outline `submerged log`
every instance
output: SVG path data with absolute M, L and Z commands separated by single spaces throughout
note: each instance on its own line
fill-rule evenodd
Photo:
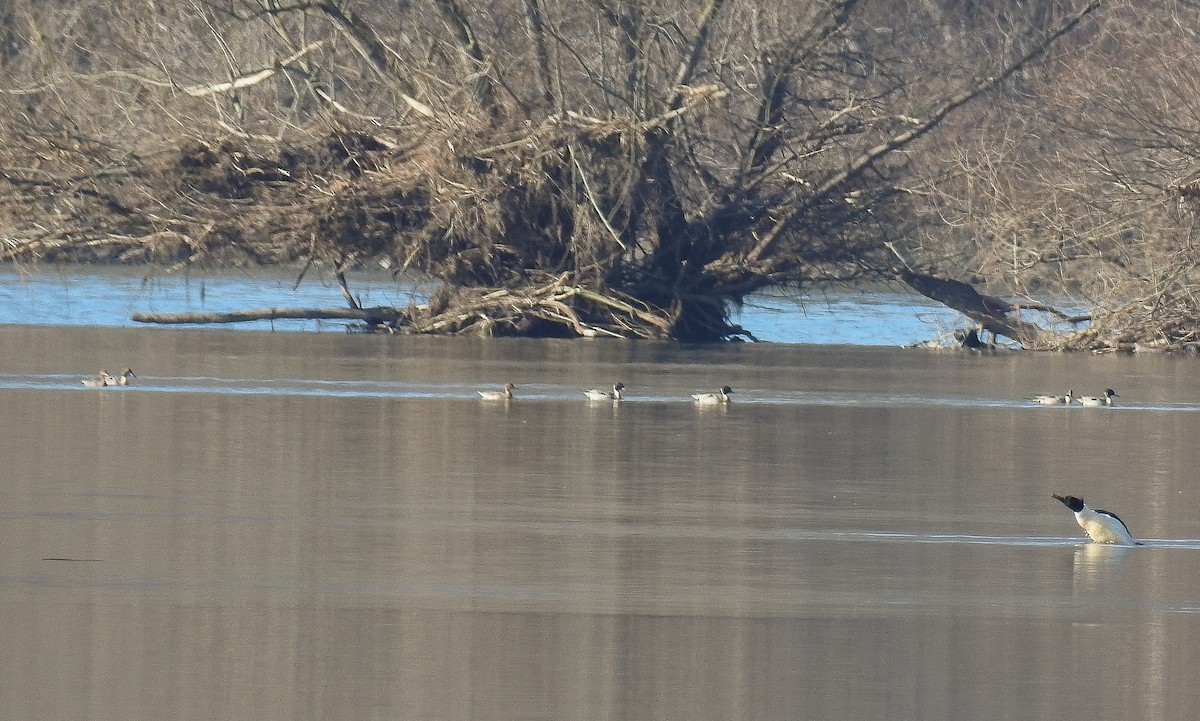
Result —
M 211 324 L 290 319 L 309 320 L 341 319 L 346 320 L 360 320 L 376 324 L 395 324 L 408 315 L 404 311 L 393 307 L 380 306 L 369 308 L 279 308 L 255 309 L 227 312 L 197 313 L 136 313 L 131 316 L 132 321 L 142 323 L 171 324 Z

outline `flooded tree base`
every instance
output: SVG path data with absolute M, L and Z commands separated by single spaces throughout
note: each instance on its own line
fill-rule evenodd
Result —
M 127 158 L 121 171 L 111 173 L 103 191 L 69 198 L 70 217 L 41 237 L 8 247 L 0 255 L 8 259 L 69 262 L 151 263 L 165 268 L 304 262 L 338 276 L 345 269 L 370 262 L 439 279 L 444 284 L 426 306 L 382 311 L 374 321 L 412 333 L 702 339 L 719 340 L 750 335 L 729 321 L 723 295 L 676 288 L 655 275 L 653 252 L 640 252 L 636 263 L 616 237 L 583 245 L 584 228 L 555 205 L 562 200 L 512 176 L 530 171 L 523 155 L 504 156 L 518 165 L 505 168 L 498 159 L 468 165 L 444 143 L 403 148 L 358 132 L 341 131 L 264 151 L 265 147 L 229 141 L 216 145 L 197 143 L 144 158 Z M 233 322 L 282 316 L 268 310 L 200 321 L 139 315 L 142 322 Z M 364 317 L 362 310 L 351 308 L 345 315 L 336 310 L 295 310 L 291 317 Z M 568 224 L 574 241 L 565 249 L 558 238 L 569 230 L 554 225 Z M 570 266 L 559 273 L 537 270 L 557 265 Z M 164 218 L 163 208 L 173 208 L 175 217 Z M 319 182 L 331 192 L 311 192 Z
M 165 269 L 306 262 L 341 278 L 344 268 L 378 262 L 401 271 L 413 269 L 445 281 L 427 304 L 401 308 L 248 309 L 237 313 L 186 315 L 139 314 L 134 320 L 150 323 L 217 323 L 286 318 L 360 319 L 370 327 L 406 333 L 712 340 L 753 337 L 729 320 L 728 304 L 740 294 L 770 284 L 771 272 L 722 261 L 682 274 L 673 289 L 655 272 L 656 258 L 650 247 L 630 254 L 612 239 L 589 247 L 593 262 L 580 268 L 579 258 L 552 260 L 564 250 L 533 231 L 569 221 L 533 187 L 507 180 L 528 171 L 525 155 L 507 156 L 512 167 L 503 168 L 497 160 L 467 167 L 460 156 L 422 146 L 402 147 L 360 132 L 340 131 L 283 146 L 196 143 L 140 158 L 129 157 L 90 193 L 48 194 L 42 202 L 57 200 L 72 211 L 38 238 L 5 247 L 2 258 L 48 262 L 152 263 Z M 1198 343 L 1183 306 L 1153 318 L 1140 305 L 1090 317 L 1070 317 L 1046 305 L 1014 303 L 980 293 L 967 283 L 915 271 L 902 264 L 878 270 L 870 277 L 897 281 L 963 314 L 992 334 L 1012 338 L 1027 350 L 1194 351 Z M 1071 323 L 1091 322 L 1085 331 L 1056 332 L 1024 319 L 1029 311 L 1048 313 Z M 458 167 L 458 177 L 433 184 L 430 168 Z M 534 269 L 556 263 L 574 266 L 557 274 Z M 338 193 L 311 193 L 318 180 Z M 962 347 L 973 347 L 975 335 L 963 335 Z M 175 207 L 175 217 L 163 218 L 164 207 Z

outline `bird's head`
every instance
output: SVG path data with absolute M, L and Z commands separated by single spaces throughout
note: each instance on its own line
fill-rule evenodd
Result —
M 1084 501 L 1080 498 L 1073 496 L 1060 496 L 1056 494 L 1051 494 L 1053 498 L 1057 499 L 1074 512 L 1080 512 L 1084 507 Z

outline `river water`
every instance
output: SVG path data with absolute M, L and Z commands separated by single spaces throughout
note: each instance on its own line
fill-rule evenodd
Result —
M 924 719 L 1186 719 L 1200 704 L 1200 516 L 1195 477 L 1200 433 L 1200 376 L 1190 358 L 990 354 L 771 344 L 692 348 L 652 343 L 448 339 L 187 329 L 0 326 L 3 483 L 0 487 L 0 706 L 6 719 Z M 1074 494 L 1119 512 L 1146 547 L 1124 549 L 1090 545 L 1052 492 Z M 1020 401 L 1035 391 L 1097 392 L 1111 385 L 1121 394 L 1114 409 L 1039 407 Z M 138 374 L 128 388 L 88 389 L 78 382 L 85 373 L 127 365 Z M 587 402 L 578 390 L 618 380 L 629 388 L 621 404 Z M 696 407 L 688 394 L 727 384 L 736 390 L 730 407 Z M 482 401 L 474 392 L 510 381 L 519 387 L 510 403 Z
M 301 277 L 300 269 L 257 268 L 197 273 L 168 273 L 160 269 L 139 270 L 120 266 L 70 266 L 59 269 L 39 267 L 23 269 L 0 265 L 0 325 L 29 323 L 118 327 L 136 327 L 130 318 L 133 313 L 216 313 L 278 307 L 305 308 L 346 307 L 336 284 L 315 269 Z M 903 345 L 929 339 L 967 324 L 959 314 L 915 294 L 892 288 L 873 288 L 868 291 L 845 289 L 812 290 L 802 295 L 758 294 L 749 297 L 733 318 L 759 340 L 772 342 L 873 345 Z M 348 272 L 349 286 L 362 307 L 381 305 L 399 307 L 426 302 L 430 287 L 382 272 Z M 341 321 L 276 320 L 217 326 L 238 330 L 341 331 L 347 324 Z

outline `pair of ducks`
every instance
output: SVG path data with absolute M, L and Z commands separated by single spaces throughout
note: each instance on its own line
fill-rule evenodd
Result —
M 105 370 L 101 370 L 97 376 L 93 378 L 88 378 L 81 381 L 84 386 L 91 387 L 122 386 L 129 385 L 129 378 L 137 376 L 130 368 L 126 368 L 119 376 L 112 376 Z
M 583 390 L 589 400 L 605 400 L 620 401 L 622 396 L 622 390 L 626 387 L 620 382 L 615 382 L 611 391 L 596 389 Z M 514 397 L 512 390 L 516 390 L 516 385 L 507 382 L 501 391 L 476 391 L 483 400 L 509 401 Z
M 1113 397 L 1120 397 L 1113 389 L 1108 388 L 1102 396 L 1076 396 L 1072 388 L 1066 396 L 1050 395 L 1037 395 L 1028 399 L 1036 403 L 1046 405 L 1055 405 L 1064 404 L 1069 405 L 1077 400 L 1081 405 L 1090 407 L 1107 406 L 1113 406 Z
M 697 404 L 704 405 L 730 404 L 733 389 L 727 384 L 714 393 L 698 393 L 691 396 Z M 613 383 L 611 391 L 595 389 L 584 390 L 583 392 L 589 400 L 610 400 L 617 401 L 621 400 L 621 391 L 625 388 L 622 382 Z
M 707 393 L 693 394 L 692 397 L 696 403 L 703 405 L 726 404 L 730 402 L 733 391 L 730 386 L 724 386 L 715 393 Z M 618 381 L 613 384 L 611 390 L 591 389 L 582 391 L 589 400 L 604 401 L 602 400 L 618 401 L 622 400 L 622 392 L 625 388 L 624 384 Z M 477 391 L 481 398 L 485 400 L 510 400 L 514 397 L 512 392 L 517 387 L 511 383 L 507 383 L 501 391 Z

